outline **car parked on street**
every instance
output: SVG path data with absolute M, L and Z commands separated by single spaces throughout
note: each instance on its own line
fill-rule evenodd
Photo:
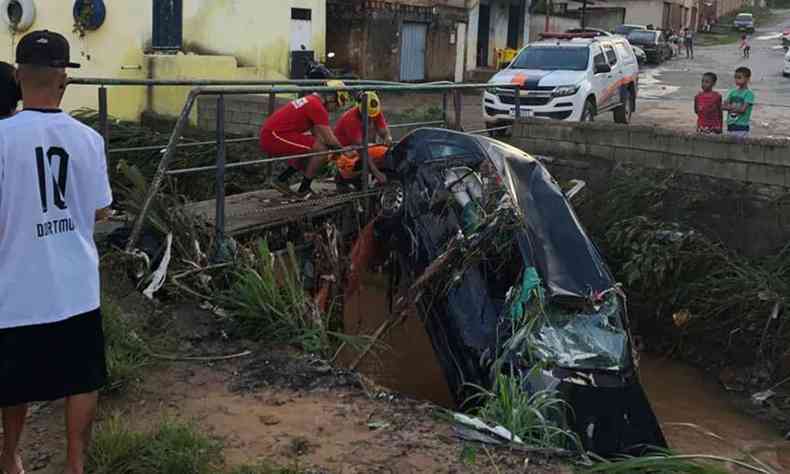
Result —
M 736 16 L 734 23 L 734 28 L 738 31 L 743 31 L 751 33 L 755 31 L 755 26 L 753 16 L 751 13 L 741 13 Z
M 632 44 L 631 46 L 637 59 L 639 66 L 643 65 L 647 63 L 647 56 L 644 50 L 638 46 Z
M 790 77 L 790 51 L 788 51 L 785 56 L 784 59 L 783 75 L 786 77 Z
M 672 57 L 672 49 L 670 45 L 666 40 L 663 32 L 654 30 L 637 30 L 630 32 L 627 38 L 630 43 L 643 49 L 647 57 L 647 61 L 654 64 L 660 64 Z
M 610 111 L 614 113 L 615 122 L 628 123 L 635 108 L 638 89 L 639 68 L 637 59 L 628 41 L 621 37 L 578 38 L 572 35 L 557 33 L 524 47 L 509 66 L 495 75 L 490 81 L 491 87 L 483 93 L 483 117 L 488 129 L 511 123 L 516 115 L 516 96 L 513 87 L 497 87 L 497 85 L 519 85 L 520 116 L 546 118 L 573 121 L 592 121 L 597 115 Z

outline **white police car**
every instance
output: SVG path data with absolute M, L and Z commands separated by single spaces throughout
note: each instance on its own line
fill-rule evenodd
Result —
M 516 114 L 515 88 L 509 87 L 497 87 L 494 85 L 519 85 L 520 117 L 534 117 L 573 121 L 592 121 L 599 114 L 612 110 L 616 122 L 628 123 L 635 108 L 638 89 L 639 66 L 634 53 L 627 39 L 620 37 L 604 37 L 590 38 L 583 34 L 545 34 L 541 41 L 532 43 L 523 48 L 509 66 L 498 73 L 490 81 L 492 87 L 483 93 L 483 116 L 488 129 L 512 122 Z

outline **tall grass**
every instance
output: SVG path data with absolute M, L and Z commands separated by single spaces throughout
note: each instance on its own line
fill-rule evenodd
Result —
M 213 439 L 203 433 L 193 424 L 166 420 L 149 432 L 139 432 L 129 429 L 118 414 L 99 425 L 88 455 L 87 472 L 91 474 L 282 474 L 298 474 L 302 471 L 297 468 L 283 468 L 267 463 L 239 466 L 228 469 L 225 465 L 223 454 L 223 445 L 220 440 Z
M 134 432 L 128 428 L 118 415 L 100 425 L 95 435 L 88 457 L 88 472 L 95 474 L 147 474 L 156 473 L 179 474 L 218 474 L 222 467 L 221 444 L 200 433 L 191 425 L 168 421 L 164 422 L 153 431 L 149 433 Z
M 104 332 L 106 349 L 106 358 L 108 373 L 108 383 L 104 390 L 109 392 L 116 391 L 137 380 L 143 367 L 148 363 L 149 359 L 142 341 L 137 337 L 133 324 L 124 318 L 119 307 L 115 304 L 105 300 L 102 305 L 103 328 Z
M 575 433 L 565 427 L 566 413 L 570 410 L 570 406 L 560 396 L 558 392 L 550 390 L 542 390 L 531 393 L 525 388 L 525 378 L 519 375 L 498 373 L 493 388 L 489 390 L 476 386 L 479 392 L 467 401 L 481 404 L 476 411 L 477 416 L 489 423 L 502 426 L 527 445 L 539 447 L 581 449 L 581 443 Z
M 329 333 L 325 319 L 305 292 L 299 264 L 293 245 L 288 245 L 286 258 L 276 258 L 265 240 L 260 240 L 253 256 L 236 272 L 233 284 L 226 297 L 243 335 L 257 340 L 276 341 L 297 345 L 307 352 L 325 353 L 329 346 Z
M 741 470 L 766 474 L 774 474 L 773 470 L 768 469 L 730 458 L 720 456 L 699 454 L 700 455 L 680 455 L 665 451 L 661 454 L 638 457 L 631 457 L 612 461 L 599 459 L 599 463 L 582 471 L 586 474 L 600 473 L 615 474 L 728 474 L 732 471 L 720 465 L 737 466 Z

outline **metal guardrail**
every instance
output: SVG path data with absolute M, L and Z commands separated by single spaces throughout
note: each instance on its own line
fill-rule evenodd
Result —
M 139 214 L 135 220 L 126 250 L 131 252 L 136 244 L 149 209 L 166 176 L 190 174 L 215 170 L 216 174 L 215 240 L 216 248 L 220 248 L 224 239 L 225 217 L 225 173 L 227 169 L 264 164 L 293 159 L 307 159 L 328 154 L 326 151 L 279 158 L 270 158 L 227 164 L 226 160 L 228 144 L 252 141 L 258 138 L 228 139 L 225 134 L 225 96 L 263 94 L 269 95 L 269 116 L 274 112 L 275 101 L 277 94 L 327 93 L 340 91 L 361 92 L 400 92 L 423 93 L 437 92 L 442 94 L 442 120 L 401 124 L 394 124 L 390 128 L 402 128 L 437 125 L 461 129 L 462 92 L 466 90 L 482 90 L 491 88 L 492 84 L 462 84 L 440 83 L 410 85 L 379 81 L 344 81 L 345 87 L 337 88 L 324 86 L 325 81 L 306 80 L 286 81 L 136 80 L 83 78 L 69 80 L 70 85 L 98 85 L 99 127 L 107 147 L 109 142 L 109 121 L 107 94 L 107 86 L 192 86 L 166 146 L 157 145 L 106 150 L 111 153 L 162 150 L 163 155 L 158 165 Z M 196 101 L 201 96 L 216 96 L 217 106 L 216 140 L 190 143 L 179 143 Z M 216 165 L 173 170 L 168 169 L 178 147 L 216 146 L 217 155 Z M 358 151 L 362 162 L 362 193 L 368 193 L 369 176 L 368 145 L 346 147 L 339 152 Z M 360 103 L 363 127 L 363 143 L 369 143 L 370 136 L 367 100 Z M 496 84 L 501 88 L 513 90 L 516 121 L 521 117 L 519 86 L 514 84 Z M 450 93 L 454 100 L 454 124 L 450 124 L 448 112 Z M 511 128 L 506 126 L 469 132 L 478 133 Z

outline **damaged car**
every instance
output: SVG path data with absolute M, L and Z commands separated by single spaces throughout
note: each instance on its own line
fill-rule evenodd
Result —
M 472 386 L 490 387 L 498 373 L 521 374 L 525 391 L 556 390 L 568 403 L 570 424 L 587 449 L 602 455 L 636 452 L 638 446 L 666 447 L 666 442 L 639 380 L 635 351 L 629 330 L 626 298 L 593 242 L 586 234 L 563 190 L 539 161 L 519 149 L 493 139 L 446 130 L 425 128 L 413 132 L 392 149 L 386 167 L 398 186 L 385 193 L 376 227 L 378 235 L 389 242 L 402 301 L 415 308 L 425 327 L 457 405 L 464 406 L 472 394 Z

